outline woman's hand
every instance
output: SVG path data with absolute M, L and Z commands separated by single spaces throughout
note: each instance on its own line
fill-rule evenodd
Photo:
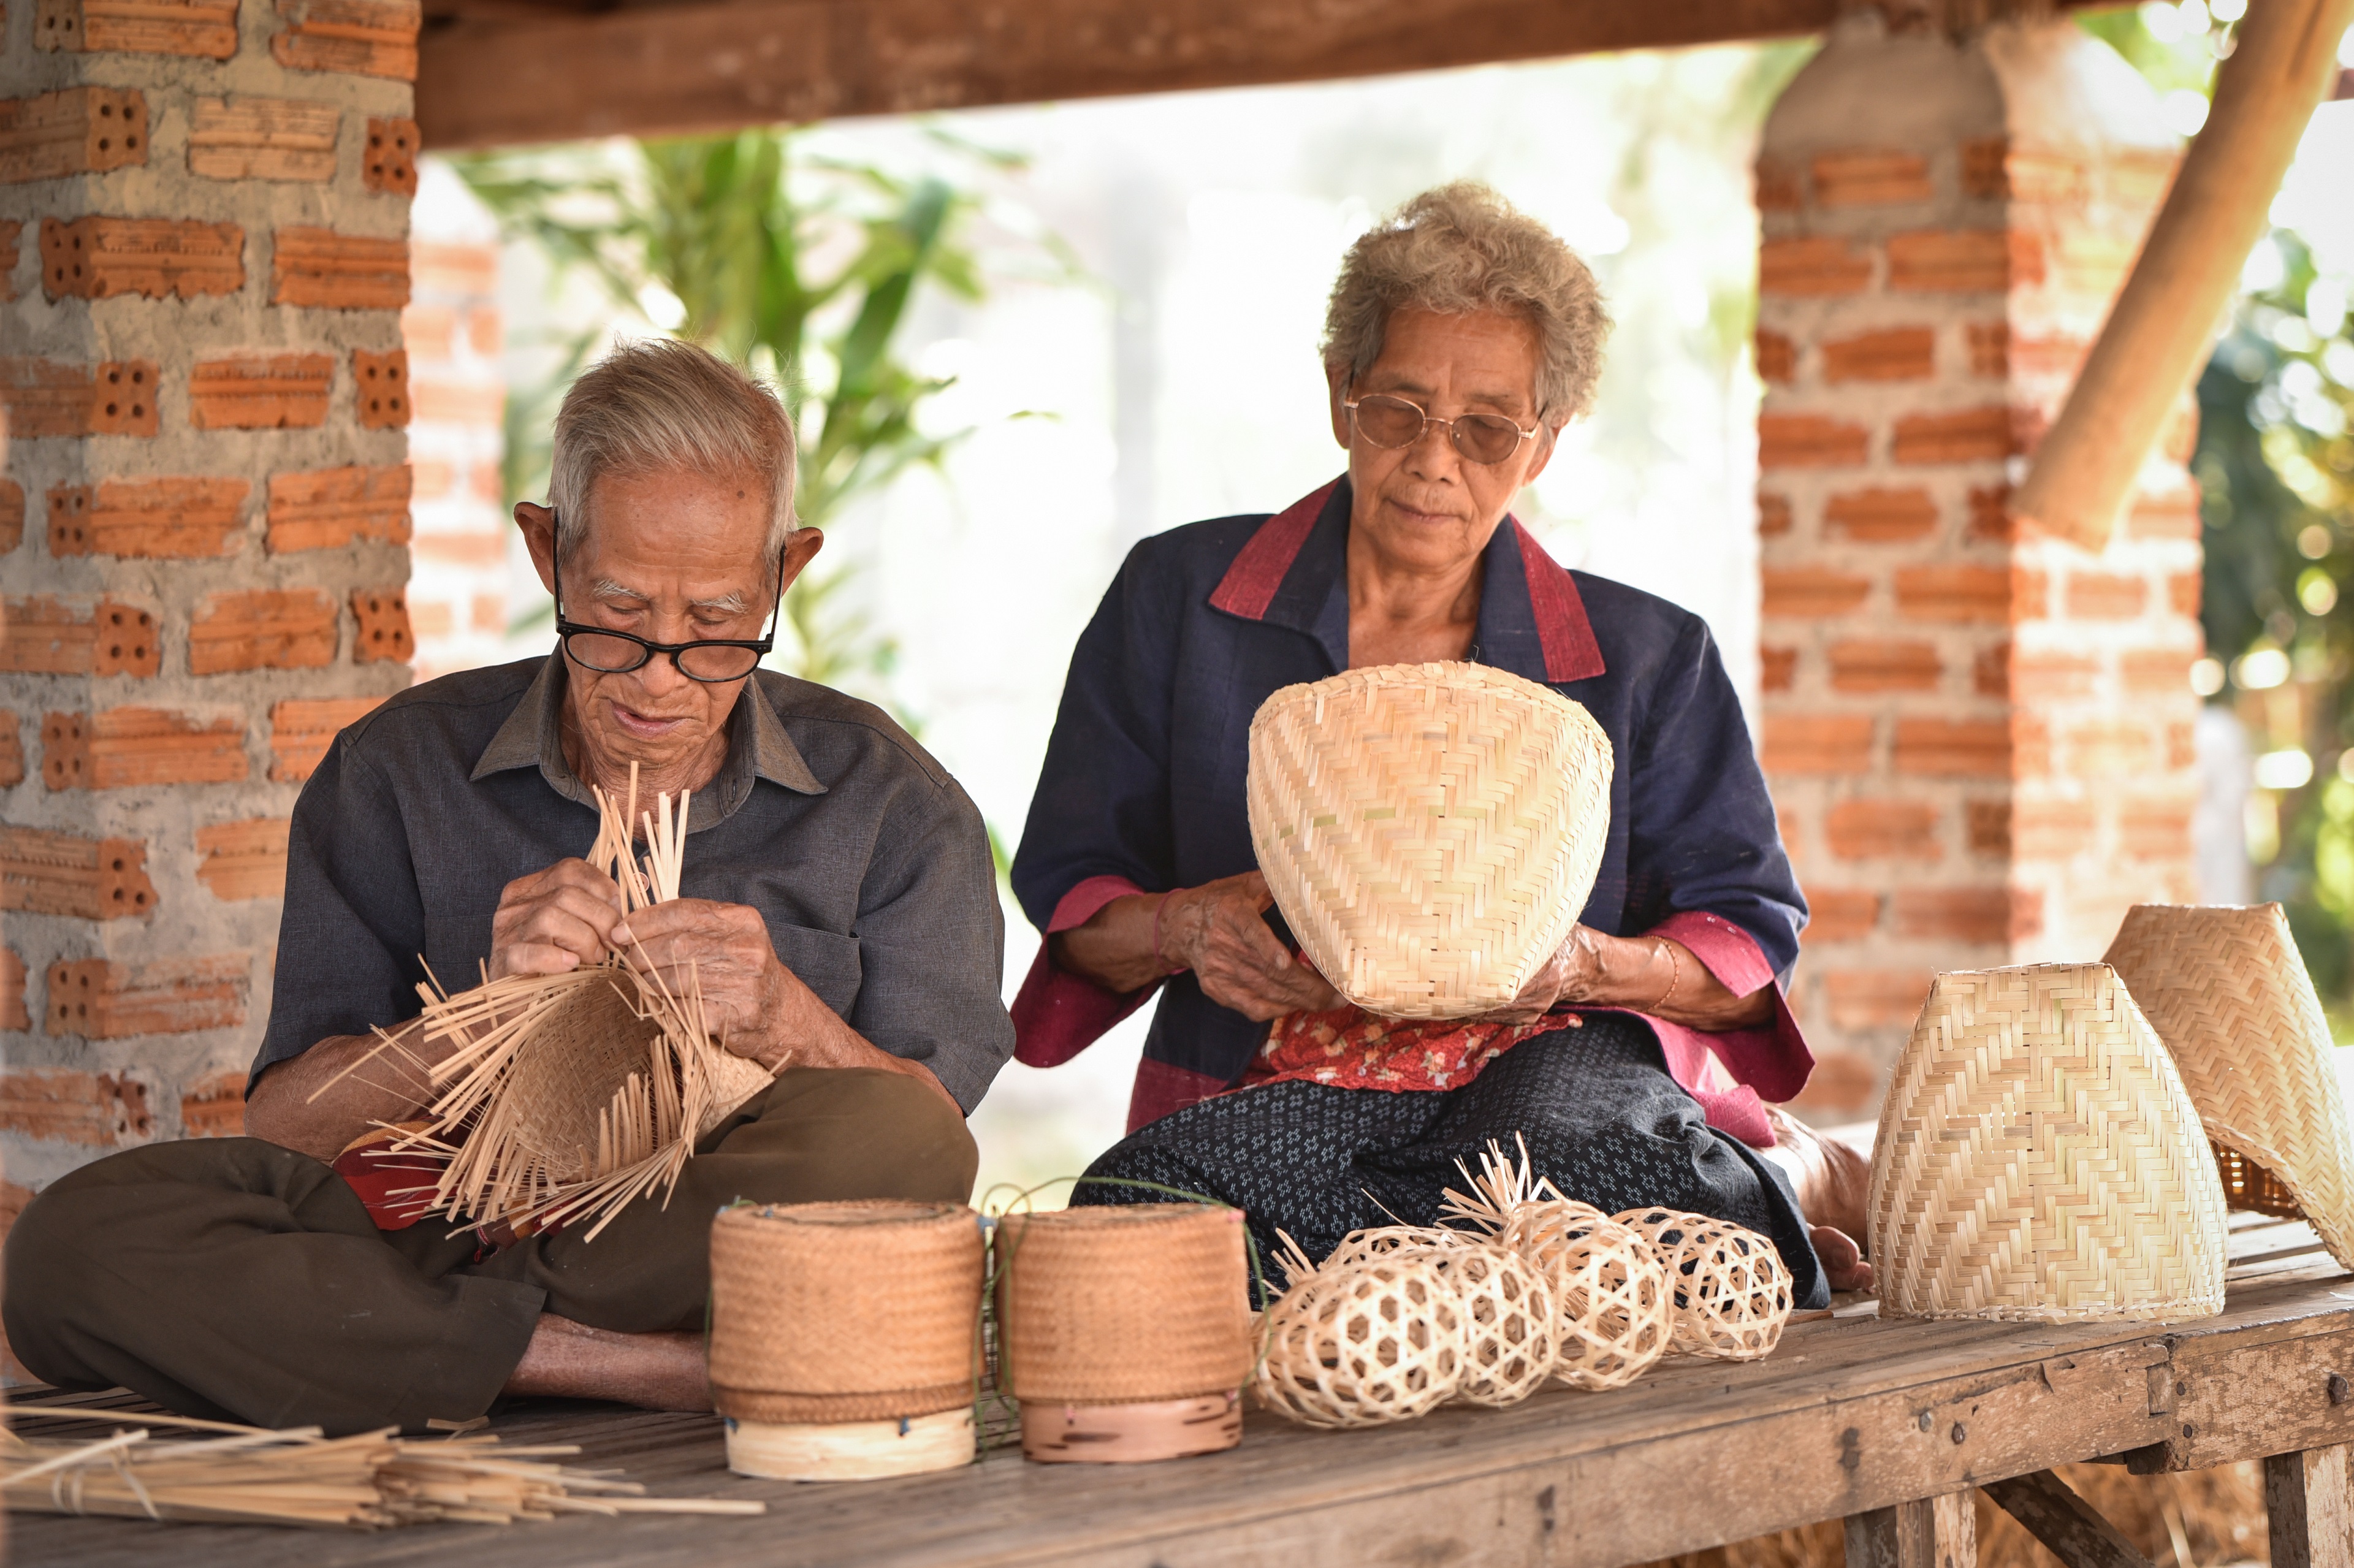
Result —
M 1171 966 L 1192 969 L 1206 997 L 1257 1022 L 1267 1022 L 1290 1012 L 1324 1012 L 1343 1005 L 1343 999 L 1312 967 L 1291 955 L 1261 917 L 1275 901 L 1263 874 L 1255 871 L 1168 895 L 1160 914 L 1160 954 Z
M 1133 992 L 1172 972 L 1192 969 L 1208 998 L 1261 1022 L 1295 1011 L 1324 1011 L 1341 1006 L 1343 999 L 1311 967 L 1291 956 L 1261 917 L 1274 901 L 1262 874 L 1253 872 L 1162 895 L 1139 895 L 1113 900 L 1083 925 L 1048 939 L 1052 962 L 1118 994 Z
M 1761 1025 L 1772 1016 L 1771 984 L 1745 996 L 1735 996 L 1682 944 L 1657 937 L 1617 938 L 1577 924 L 1550 960 L 1533 974 L 1510 1006 L 1483 1016 L 1486 1022 L 1532 1023 L 1554 1005 L 1574 1004 L 1627 1008 L 1705 1031 L 1721 1031 Z

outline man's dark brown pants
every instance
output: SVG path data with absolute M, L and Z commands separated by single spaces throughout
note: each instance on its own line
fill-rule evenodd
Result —
M 879 1198 L 967 1202 L 978 1155 L 970 1133 L 941 1096 L 916 1079 L 875 1069 L 790 1069 L 699 1144 L 670 1201 L 639 1200 L 589 1242 L 576 1229 L 529 1238 L 476 1264 L 477 1237 L 438 1220 L 379 1233 L 353 1189 L 318 1160 L 255 1139 L 208 1139 L 154 1145 L 98 1161 L 55 1181 L 24 1210 L 6 1239 L 5 1321 L 10 1347 L 33 1374 L 69 1389 L 123 1386 L 180 1414 L 277 1427 L 318 1425 L 332 1434 L 474 1417 L 486 1410 L 514 1371 L 543 1311 L 621 1333 L 704 1328 L 708 1289 L 707 1234 L 714 1213 L 727 1204 Z

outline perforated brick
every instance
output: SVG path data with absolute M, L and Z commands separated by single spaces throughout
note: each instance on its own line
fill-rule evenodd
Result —
M 18 440 L 101 434 L 151 437 L 158 433 L 157 366 L 149 361 L 108 362 L 90 366 L 37 358 L 0 358 L 0 406 L 6 408 L 12 438 Z
M 34 28 L 35 47 L 45 50 L 157 53 L 226 60 L 236 54 L 238 0 L 39 0 Z
M 48 595 L 0 600 L 0 673 L 24 673 L 153 676 L 160 666 L 160 641 L 152 611 L 111 600 L 101 600 L 94 608 Z
M 278 0 L 277 10 L 282 26 L 271 42 L 272 56 L 290 69 L 353 73 L 414 80 L 418 60 L 416 40 L 422 16 L 418 0 Z
M 196 874 L 215 897 L 228 902 L 283 895 L 290 822 L 286 818 L 255 818 L 220 823 L 198 829 L 194 839 L 200 857 Z
M 399 309 L 408 302 L 409 287 L 408 245 L 402 240 L 342 234 L 323 228 L 291 227 L 276 229 L 272 241 L 272 303 L 326 309 Z
M 44 783 L 53 790 L 236 782 L 249 777 L 244 725 L 238 715 L 207 718 L 151 707 L 118 707 L 95 714 L 53 713 L 44 718 L 42 738 Z
M 419 185 L 416 161 L 419 143 L 417 122 L 408 118 L 369 119 L 362 172 L 366 189 L 413 197 Z
M 108 480 L 96 486 L 58 486 L 48 493 L 49 554 L 56 557 L 92 555 L 153 558 L 217 557 L 236 555 L 245 536 L 241 513 L 251 485 L 242 478 L 164 478 L 140 481 Z
M 58 832 L 0 825 L 0 909 L 101 920 L 142 916 L 153 912 L 157 897 L 144 869 L 146 844 L 131 839 L 91 839 Z
M 22 541 L 27 508 L 25 493 L 21 484 L 13 480 L 0 478 L 0 556 L 15 550 Z
M 414 655 L 415 645 L 405 587 L 391 585 L 380 588 L 355 590 L 350 599 L 358 624 L 354 652 L 354 662 L 406 662 Z
M 36 1142 L 107 1149 L 142 1142 L 153 1136 L 155 1128 L 147 1098 L 147 1085 L 130 1073 L 110 1074 L 62 1068 L 17 1070 L 0 1075 L 0 1129 Z
M 192 425 L 197 429 L 316 428 L 326 422 L 334 370 L 334 359 L 324 354 L 250 354 L 197 363 L 190 372 L 189 395 Z
M 233 293 L 244 285 L 243 231 L 235 224 L 177 220 L 89 217 L 69 223 L 44 217 L 40 232 L 43 288 L 48 298 L 101 299 L 124 294 L 187 299 Z
M 337 734 L 381 705 L 383 697 L 281 701 L 270 709 L 272 764 L 270 776 L 274 782 L 301 782 L 309 779 Z
M 146 162 L 148 110 L 144 98 L 135 90 L 84 86 L 23 99 L 0 100 L 0 183 L 18 183 L 105 172 Z
M 408 352 L 405 348 L 380 353 L 365 350 L 353 351 L 353 366 L 358 419 L 363 429 L 399 429 L 409 425 L 412 408 Z

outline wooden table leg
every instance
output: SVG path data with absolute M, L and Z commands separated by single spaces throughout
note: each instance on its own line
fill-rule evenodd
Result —
M 2132 1542 L 2050 1470 L 1988 1484 L 1983 1490 L 2069 1568 L 2151 1568 L 2150 1562 Z
M 1967 1490 L 1850 1516 L 1845 1520 L 1846 1568 L 1977 1568 L 1977 1548 L 1973 1494 Z
M 2354 1447 L 2341 1444 L 2267 1457 L 2264 1462 L 2273 1568 L 2354 1568 L 2354 1471 L 2349 1468 Z

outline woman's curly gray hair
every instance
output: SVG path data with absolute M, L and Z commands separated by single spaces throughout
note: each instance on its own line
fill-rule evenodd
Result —
M 796 455 L 792 424 L 774 387 L 692 343 L 656 339 L 621 343 L 574 382 L 555 420 L 549 497 L 563 533 L 558 546 L 569 562 L 594 524 L 587 501 L 596 480 L 604 473 L 637 475 L 683 468 L 715 477 L 749 476 L 766 483 L 770 517 L 766 554 L 772 557 L 797 524 L 793 510 Z
M 1383 348 L 1387 323 L 1396 310 L 1412 306 L 1448 315 L 1494 310 L 1526 321 L 1535 333 L 1540 355 L 1535 397 L 1544 421 L 1557 429 L 1590 407 L 1610 323 L 1597 281 L 1585 262 L 1546 227 L 1519 211 L 1490 188 L 1473 181 L 1457 181 L 1416 196 L 1358 238 L 1348 251 L 1330 298 L 1322 351 L 1326 365 L 1352 384 L 1373 366 Z

